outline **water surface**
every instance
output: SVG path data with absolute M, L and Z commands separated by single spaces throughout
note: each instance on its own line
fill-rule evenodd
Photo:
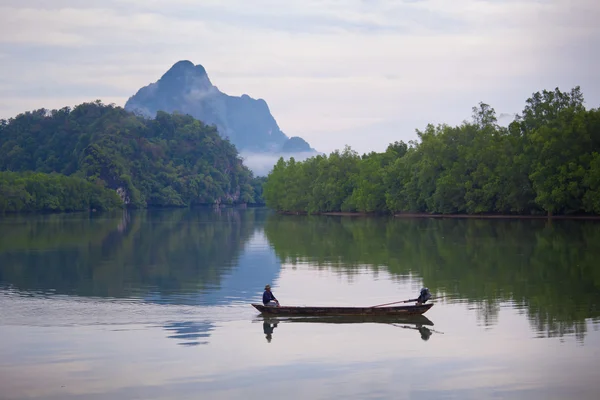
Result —
M 243 399 L 268 397 L 291 399 L 414 399 L 499 399 L 595 399 L 599 397 L 600 335 L 600 223 L 592 221 L 486 220 L 280 216 L 263 209 L 248 209 L 143 211 L 96 214 L 13 216 L 0 218 L 0 399 L 187 399 L 198 398 Z M 263 318 L 248 304 L 259 301 L 266 282 L 284 305 L 373 305 L 416 297 L 420 288 L 427 285 L 435 296 L 434 307 L 421 318 L 364 321 L 351 318 Z

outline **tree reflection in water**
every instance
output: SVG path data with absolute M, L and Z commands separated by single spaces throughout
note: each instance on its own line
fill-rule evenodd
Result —
M 600 257 L 600 225 L 599 221 L 571 220 L 552 221 L 519 219 L 460 219 L 371 217 L 357 218 L 334 216 L 304 216 L 270 215 L 265 225 L 265 232 L 281 262 L 293 265 L 303 264 L 313 268 L 330 268 L 351 277 L 367 267 L 375 271 L 386 271 L 401 281 L 420 278 L 435 296 L 443 296 L 450 303 L 468 303 L 477 309 L 479 322 L 487 327 L 496 325 L 501 303 L 509 302 L 513 307 L 525 310 L 532 330 L 545 338 L 573 334 L 579 341 L 583 341 L 587 328 L 587 321 L 600 318 L 600 269 L 597 261 Z

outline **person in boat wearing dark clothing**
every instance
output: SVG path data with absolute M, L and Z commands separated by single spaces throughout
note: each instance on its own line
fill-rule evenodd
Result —
M 266 306 L 278 307 L 280 306 L 278 301 L 275 297 L 271 291 L 271 289 L 270 285 L 265 285 L 265 290 L 263 294 L 263 304 Z
M 416 299 L 417 305 L 421 305 L 426 303 L 431 297 L 431 294 L 428 288 L 427 289 L 426 287 L 421 289 L 419 297 Z

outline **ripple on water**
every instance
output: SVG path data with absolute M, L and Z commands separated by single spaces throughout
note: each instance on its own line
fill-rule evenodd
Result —
M 0 318 L 4 325 L 49 326 L 74 326 L 97 325 L 115 326 L 124 325 L 164 325 L 172 321 L 200 322 L 209 319 L 214 322 L 223 322 L 247 319 L 255 314 L 247 302 L 237 301 L 231 301 L 226 305 L 200 305 L 153 302 L 138 298 L 98 298 L 27 293 L 27 295 L 14 291 L 5 291 L 0 298 Z

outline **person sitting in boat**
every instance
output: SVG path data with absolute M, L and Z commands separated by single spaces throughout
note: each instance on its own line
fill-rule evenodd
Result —
M 268 284 L 265 286 L 265 290 L 263 294 L 263 304 L 266 306 L 280 307 L 278 300 L 275 297 L 271 291 L 271 288 Z
M 430 299 L 431 297 L 431 295 L 429 289 L 425 287 L 421 289 L 419 297 L 416 299 L 417 305 L 420 305 L 426 303 L 426 301 Z

